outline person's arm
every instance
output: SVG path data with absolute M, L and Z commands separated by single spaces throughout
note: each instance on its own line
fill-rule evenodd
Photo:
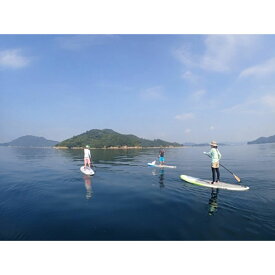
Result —
M 211 156 L 211 151 L 207 152 L 203 152 L 203 154 L 205 154 L 209 156 Z
M 220 152 L 219 151 L 218 149 L 218 159 L 220 160 L 222 156 Z

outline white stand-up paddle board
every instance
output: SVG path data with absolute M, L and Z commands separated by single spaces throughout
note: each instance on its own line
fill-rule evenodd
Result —
M 156 164 L 156 161 L 154 161 L 150 163 L 146 163 L 150 166 L 160 168 L 176 168 L 176 166 L 162 165 L 160 165 Z
M 193 184 L 206 187 L 213 188 L 217 188 L 229 190 L 240 191 L 244 191 L 249 189 L 249 187 L 236 184 L 232 184 L 221 182 L 211 184 L 211 181 L 197 178 L 185 175 L 180 175 L 180 178 L 185 181 L 190 183 Z
M 94 171 L 89 167 L 84 167 L 83 165 L 80 169 L 80 171 L 86 175 L 94 175 Z

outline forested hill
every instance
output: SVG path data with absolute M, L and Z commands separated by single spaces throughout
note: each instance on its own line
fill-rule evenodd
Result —
M 57 144 L 56 147 L 66 147 L 70 148 L 75 147 L 83 147 L 88 145 L 92 148 L 99 148 L 122 147 L 158 147 L 162 146 L 166 147 L 171 146 L 177 147 L 182 145 L 178 143 L 172 143 L 164 141 L 159 139 L 151 140 L 140 138 L 134 135 L 127 135 L 118 133 L 110 129 L 98 130 L 99 129 L 94 129 L 81 134 L 65 140 Z
M 275 143 L 275 135 L 268 137 L 261 137 L 253 141 L 248 142 L 248 144 L 256 144 L 271 143 Z
M 28 147 L 53 147 L 56 143 L 57 145 L 58 141 L 48 140 L 43 137 L 39 137 L 30 135 L 26 135 L 18 138 L 10 142 L 6 143 L 1 143 L 0 146 L 9 146 Z

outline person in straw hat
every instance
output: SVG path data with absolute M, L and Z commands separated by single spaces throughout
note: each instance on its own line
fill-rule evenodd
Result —
M 211 168 L 212 170 L 212 184 L 215 182 L 219 182 L 220 180 L 219 163 L 220 158 L 221 160 L 221 154 L 218 149 L 218 145 L 216 141 L 213 141 L 209 144 L 211 145 L 211 149 L 208 153 L 206 152 L 203 153 L 206 154 L 210 156 L 212 160 Z M 217 174 L 217 178 L 216 180 L 216 176 Z
M 91 153 L 89 148 L 91 147 L 88 145 L 86 145 L 84 149 L 84 168 L 85 170 L 87 166 L 88 167 L 90 168 L 91 164 L 91 159 L 90 161 L 91 157 Z

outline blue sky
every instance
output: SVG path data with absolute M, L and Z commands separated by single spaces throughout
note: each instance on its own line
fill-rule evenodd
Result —
M 214 139 L 220 142 L 243 142 L 263 136 L 275 135 L 275 35 L 269 35 L 0 35 L 0 142 L 6 142 L 23 135 L 30 134 L 60 141 L 94 128 L 100 129 L 109 128 L 122 133 L 131 134 L 150 139 L 159 138 L 170 141 L 185 142 L 208 142 Z

